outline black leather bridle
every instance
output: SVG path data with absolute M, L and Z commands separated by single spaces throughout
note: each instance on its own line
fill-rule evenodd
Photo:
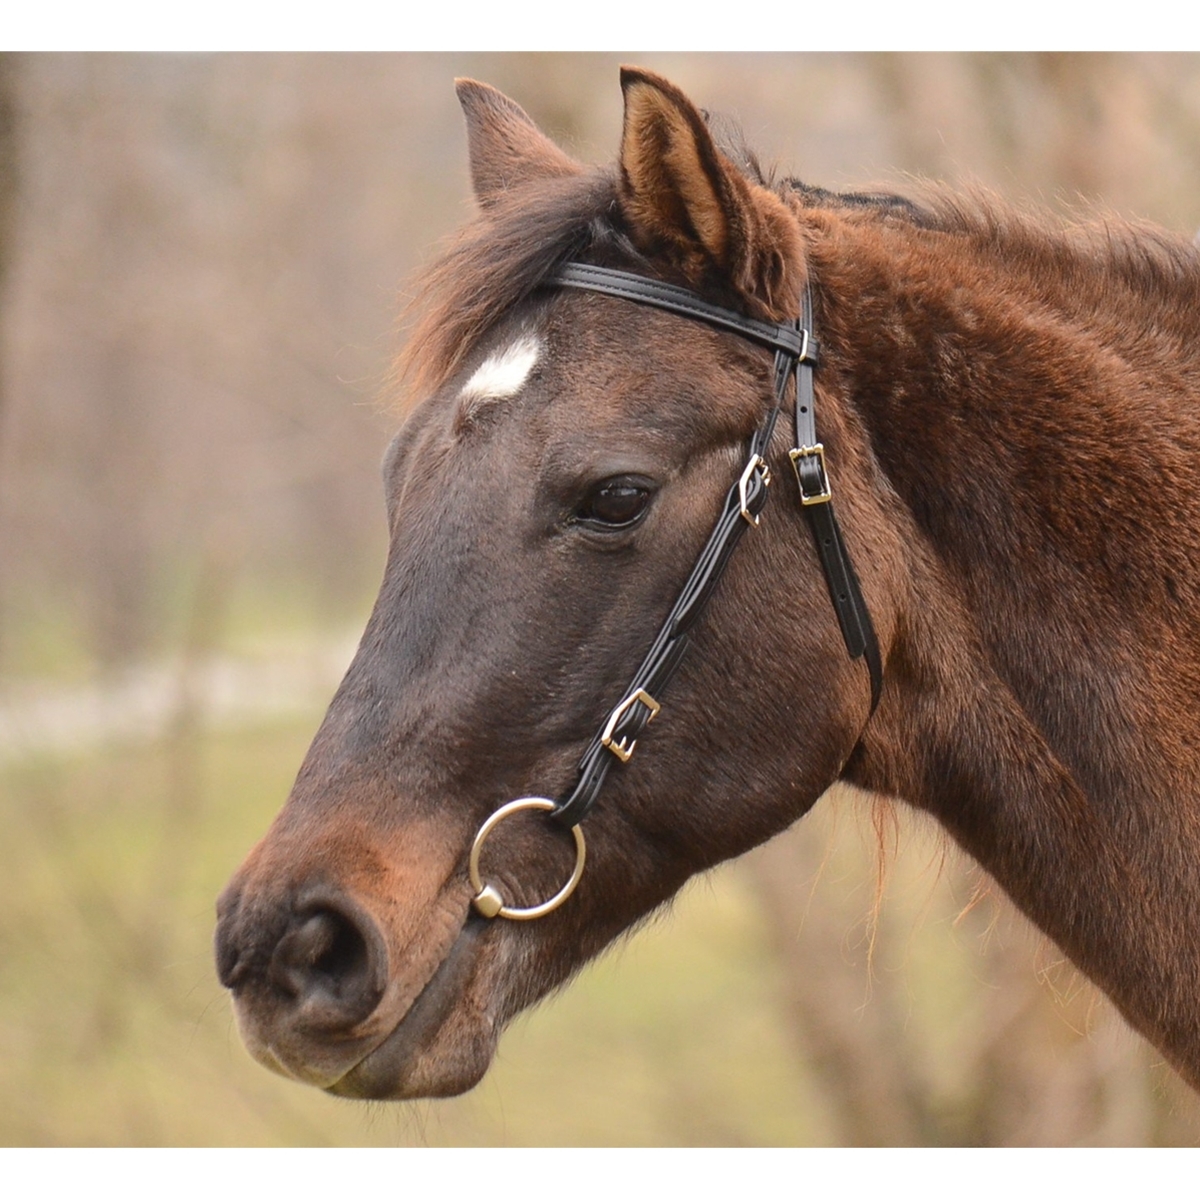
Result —
M 775 351 L 773 404 L 752 438 L 746 463 L 728 492 L 719 519 L 670 612 L 620 701 L 584 752 L 573 788 L 556 802 L 542 797 L 529 797 L 504 804 L 482 825 L 472 848 L 469 871 L 476 893 L 473 903 L 482 915 L 528 919 L 546 914 L 566 899 L 582 874 L 586 846 L 578 826 L 595 801 L 613 765 L 629 761 L 641 731 L 660 712 L 660 698 L 683 658 L 691 631 L 710 598 L 741 536 L 759 521 L 771 478 L 765 456 L 793 373 L 796 377 L 795 444 L 789 453 L 835 612 L 851 659 L 864 658 L 870 677 L 870 713 L 879 703 L 883 679 L 881 655 L 871 620 L 835 516 L 823 446 L 816 438 L 813 380 L 818 354 L 813 328 L 811 295 L 806 285 L 799 316 L 794 323 L 766 323 L 711 304 L 689 290 L 625 271 L 571 261 L 545 280 L 543 286 L 591 291 L 664 310 L 735 333 Z M 479 874 L 479 855 L 484 839 L 502 818 L 522 808 L 541 809 L 574 834 L 578 860 L 570 881 L 549 901 L 531 908 L 509 908 L 494 886 L 484 884 Z

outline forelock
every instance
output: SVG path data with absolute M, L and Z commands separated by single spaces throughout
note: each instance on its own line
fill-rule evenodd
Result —
M 464 358 L 505 315 L 529 296 L 558 265 L 599 242 L 619 237 L 610 217 L 616 202 L 616 184 L 611 172 L 596 170 L 578 175 L 538 180 L 511 191 L 454 236 L 439 257 L 419 275 L 404 319 L 410 334 L 397 366 L 397 381 L 417 396 L 431 394 L 461 365 Z

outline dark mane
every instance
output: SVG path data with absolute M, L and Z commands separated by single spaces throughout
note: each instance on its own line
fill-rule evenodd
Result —
M 939 228 L 934 214 L 907 197 L 894 193 L 879 191 L 862 192 L 858 191 L 838 192 L 805 183 L 795 178 L 783 180 L 779 190 L 797 198 L 803 207 L 810 208 L 864 210 L 880 216 L 897 217 L 918 228 Z
M 859 191 L 839 192 L 808 184 L 795 177 L 777 178 L 774 168 L 764 168 L 759 156 L 747 143 L 739 126 L 721 114 L 704 113 L 719 149 L 754 182 L 775 192 L 782 198 L 793 198 L 806 208 L 865 210 L 882 215 L 899 217 L 918 227 L 935 227 L 936 221 L 932 214 L 907 197 L 887 191 Z

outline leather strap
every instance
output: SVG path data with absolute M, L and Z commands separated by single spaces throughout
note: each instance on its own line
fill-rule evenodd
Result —
M 591 291 L 618 297 L 669 311 L 726 329 L 773 349 L 780 349 L 795 357 L 803 353 L 805 340 L 803 328 L 788 324 L 774 324 L 753 319 L 709 303 L 687 289 L 623 271 L 575 262 L 564 264 L 547 284 Z
M 790 454 L 799 488 L 831 599 L 849 655 L 854 659 L 865 657 L 871 684 L 871 715 L 877 707 L 882 689 L 882 660 L 873 625 L 834 513 L 831 488 L 825 464 L 823 447 L 816 437 L 813 374 L 813 363 L 801 359 L 796 365 L 795 446 Z M 810 291 L 806 285 L 802 317 L 812 312 Z
M 719 520 L 624 696 L 589 745 L 580 762 L 575 785 L 550 814 L 567 828 L 580 823 L 595 801 L 613 764 L 627 761 L 641 732 L 659 711 L 661 697 L 686 652 L 691 628 L 703 611 L 744 532 L 753 525 L 766 503 L 770 474 L 765 457 L 793 372 L 796 376 L 796 445 L 790 456 L 845 644 L 852 658 L 865 657 L 871 680 L 871 713 L 875 710 L 882 689 L 882 664 L 875 633 L 833 511 L 822 446 L 816 441 L 812 379 L 818 348 L 812 336 L 811 292 L 805 288 L 800 316 L 794 323 L 770 324 L 710 304 L 688 290 L 630 273 L 581 263 L 567 263 L 545 285 L 588 290 L 652 306 L 727 330 L 775 350 L 773 404 L 751 441 L 748 461 L 728 492 Z

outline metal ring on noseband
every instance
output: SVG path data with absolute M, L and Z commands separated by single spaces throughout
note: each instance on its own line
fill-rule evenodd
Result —
M 479 829 L 471 849 L 468 864 L 469 879 L 476 892 L 471 903 L 481 915 L 490 919 L 498 916 L 516 920 L 530 920 L 546 915 L 564 902 L 574 891 L 582 875 L 586 857 L 586 848 L 583 834 L 578 824 L 572 827 L 576 850 L 576 861 L 574 869 L 566 884 L 550 899 L 538 905 L 524 908 L 506 906 L 500 893 L 492 884 L 484 884 L 479 872 L 479 858 L 486 838 L 498 823 L 511 814 L 523 810 L 553 811 L 557 806 L 553 801 L 540 797 L 525 797 L 508 802 L 492 813 Z

